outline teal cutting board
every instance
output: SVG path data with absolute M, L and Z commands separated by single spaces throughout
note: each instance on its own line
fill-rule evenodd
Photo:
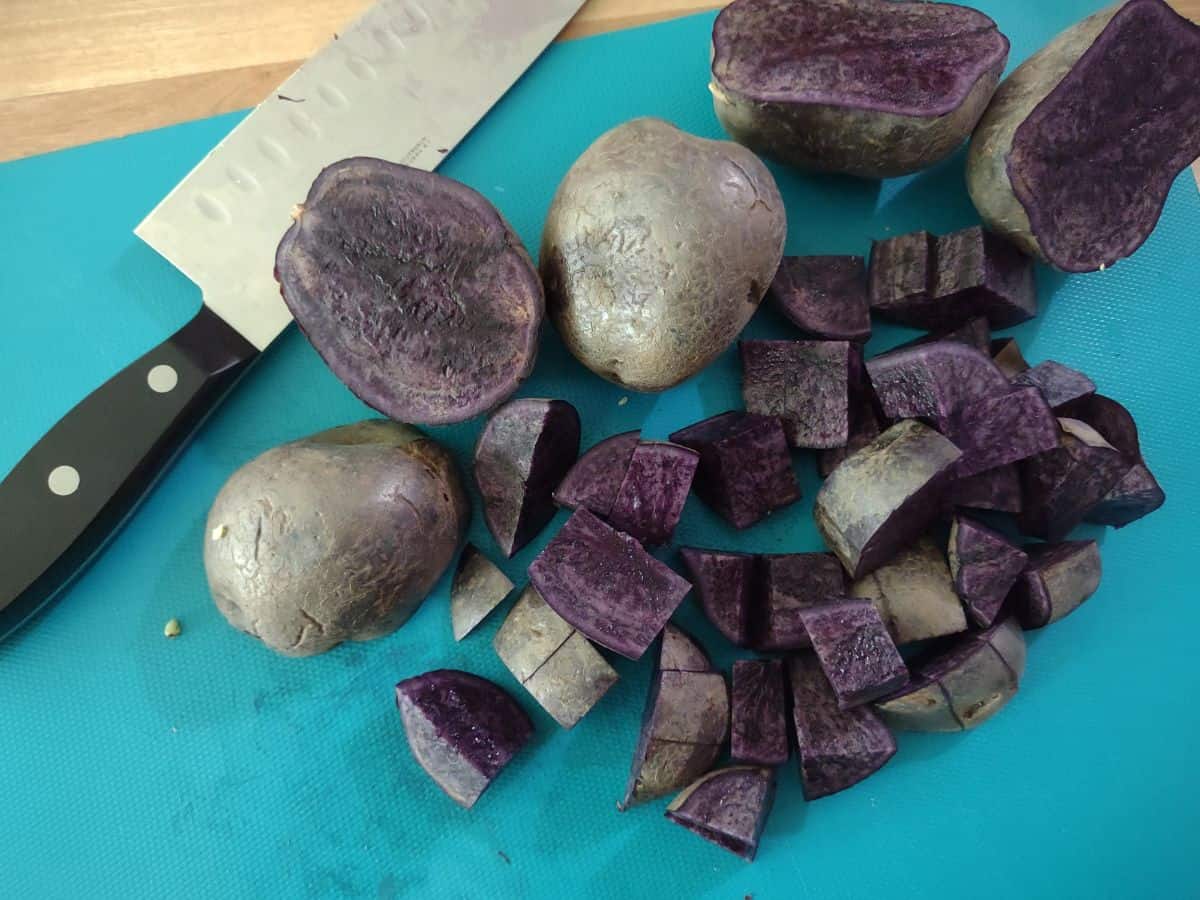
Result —
M 236 467 L 273 445 L 367 415 L 295 330 L 286 333 L 212 420 L 114 543 L 58 603 L 0 649 L 0 896 L 16 898 L 167 897 L 671 898 L 1196 897 L 1200 810 L 1194 755 L 1200 745 L 1196 510 L 1200 508 L 1196 426 L 1200 197 L 1189 173 L 1178 178 L 1157 231 L 1135 257 L 1104 273 L 1066 278 L 1042 272 L 1044 315 L 1016 330 L 1031 359 L 1053 358 L 1084 370 L 1139 418 L 1146 455 L 1170 497 L 1163 511 L 1122 531 L 1103 534 L 1104 585 L 1078 613 L 1031 638 L 1028 673 L 1014 702 L 993 721 L 970 735 L 901 735 L 896 759 L 863 785 L 812 804 L 802 801 L 794 761 L 781 769 L 777 802 L 753 865 L 722 852 L 662 818 L 664 802 L 617 813 L 651 664 L 615 661 L 622 680 L 573 732 L 560 731 L 512 679 L 490 649 L 499 614 L 459 645 L 451 640 L 445 579 L 409 624 L 393 636 L 303 660 L 282 659 L 226 625 L 208 599 L 201 563 L 203 519 L 213 495 Z M 232 115 L 0 166 L 0 471 L 5 471 L 77 398 L 187 320 L 199 303 L 196 290 L 130 233 L 142 216 L 239 118 Z M 555 46 L 445 163 L 444 173 L 477 187 L 501 208 L 533 251 L 555 185 L 573 160 L 602 131 L 635 115 L 660 115 L 697 134 L 719 136 L 706 91 L 710 14 L 645 29 Z M 469 668 L 511 689 L 536 720 L 537 737 L 471 812 L 459 809 L 422 774 L 408 752 L 391 693 L 396 680 L 435 667 Z M 874 183 L 810 178 L 775 168 L 790 214 L 789 253 L 865 253 L 873 236 L 974 224 L 959 157 L 911 179 Z M 583 413 L 585 443 L 639 425 L 653 437 L 739 404 L 737 367 L 731 353 L 673 392 L 629 397 L 579 367 L 548 328 L 538 367 L 523 394 L 569 398 Z M 809 502 L 818 484 L 810 458 L 797 460 L 807 500 L 740 535 L 691 500 L 677 541 L 774 551 L 817 549 Z M 1092 6 L 1089 2 L 991 1 L 986 6 L 1011 38 L 1016 61 Z M 688 601 L 678 615 L 727 666 L 732 656 Z M 466 463 L 479 422 L 435 431 Z M 784 323 L 766 309 L 748 326 L 751 335 L 786 335 Z M 516 581 L 553 528 L 505 567 Z M 476 515 L 470 538 L 494 555 L 495 547 Z M 878 350 L 908 334 L 881 327 L 871 345 Z M 162 625 L 176 616 L 184 634 L 166 641 Z

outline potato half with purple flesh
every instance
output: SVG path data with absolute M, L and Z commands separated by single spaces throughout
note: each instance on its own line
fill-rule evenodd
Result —
M 455 640 L 460 641 L 479 625 L 495 607 L 499 605 L 512 590 L 513 582 L 489 559 L 474 546 L 469 544 L 462 553 L 452 582 L 450 594 L 450 606 L 452 627 Z
M 667 818 L 687 828 L 705 839 L 747 860 L 754 860 L 760 838 L 773 803 L 775 791 L 775 774 L 772 768 L 752 766 L 730 766 L 702 776 L 683 791 L 669 804 L 665 814 Z
M 735 0 L 719 14 L 713 27 L 711 91 L 718 118 L 731 136 L 755 150 L 801 168 L 876 178 L 892 177 L 918 171 L 950 155 L 966 139 L 983 112 L 1005 66 L 1010 44 L 986 15 L 963 6 L 875 0 Z
M 900 645 L 961 632 L 967 629 L 966 617 L 942 549 L 930 537 L 924 537 L 897 553 L 892 559 L 851 586 L 850 595 L 871 601 L 879 612 L 896 644 Z
M 1019 472 L 1015 463 L 988 470 L 972 476 L 954 479 L 946 490 L 946 505 L 948 509 L 961 508 L 998 511 L 1016 514 L 1021 511 L 1021 489 Z
M 776 651 L 802 649 L 812 646 L 800 616 L 802 609 L 841 597 L 845 594 L 846 586 L 845 574 L 837 558 L 831 553 L 800 553 L 796 554 L 759 555 L 757 562 L 757 602 L 751 605 L 750 628 L 752 646 L 758 651 Z
M 917 420 L 906 420 L 893 426 L 861 450 L 848 457 L 826 479 L 815 499 L 814 514 L 818 530 L 852 579 L 858 579 L 887 561 L 896 551 L 921 535 L 938 515 L 944 501 L 943 496 L 961 452 L 945 437 Z
M 1074 273 L 1101 269 L 1133 253 L 1154 229 L 1173 181 L 1200 153 L 1200 95 L 1193 88 L 1200 79 L 1200 30 L 1160 0 L 1132 0 L 1111 6 L 1070 27 L 1019 66 L 1000 85 L 971 140 L 967 164 L 967 182 L 971 198 L 987 226 L 1060 269 Z
M 849 709 L 861 705 L 891 692 L 908 681 L 908 671 L 877 609 L 868 601 L 842 600 L 806 608 L 800 614 L 819 662 L 834 691 L 840 708 Z
M 470 808 L 512 758 L 527 742 L 533 732 L 532 722 L 518 704 L 501 688 L 483 678 L 459 670 L 437 670 L 399 682 L 396 687 L 396 699 L 412 754 L 424 770 L 448 795 L 463 807 Z
M 776 659 L 764 660 L 735 660 L 732 672 L 731 737 L 730 755 L 732 760 L 740 763 L 764 765 L 781 765 L 789 758 L 784 682 L 783 661 Z
M 777 417 L 782 421 L 790 446 L 818 449 L 844 446 L 849 436 L 849 407 L 850 343 L 843 341 L 742 340 L 740 344 L 743 380 L 742 392 L 747 411 L 761 415 Z
M 1047 360 L 1014 376 L 1012 380 L 1014 385 L 1035 387 L 1041 391 L 1047 402 L 1053 409 L 1058 410 L 1065 405 L 1095 393 L 1096 385 L 1084 374 L 1052 360 Z
M 609 521 L 615 529 L 635 537 L 647 546 L 657 546 L 669 542 L 679 521 L 699 463 L 699 455 L 691 449 L 666 442 L 643 442 L 636 447 L 609 514 Z
M 692 586 L 662 562 L 649 555 L 637 540 L 611 528 L 588 511 L 578 509 L 528 568 L 531 580 L 551 608 L 587 638 L 630 659 L 638 659 L 650 645 Z
M 1024 570 L 1028 559 L 1027 554 L 996 531 L 968 517 L 956 515 L 952 521 L 949 539 L 948 554 L 954 588 L 975 625 L 986 629 L 993 623 L 1014 583 Z
M 713 767 L 728 735 L 730 706 L 728 687 L 723 674 L 713 670 L 706 654 L 692 638 L 669 623 L 664 629 L 659 659 L 651 684 L 624 798 L 620 805 L 622 809 L 680 790 Z M 682 669 L 668 668 L 678 665 L 686 666 Z
M 1040 628 L 1059 620 L 1072 612 L 1093 595 L 1099 586 L 1102 572 L 1101 561 L 1097 543 L 1089 540 L 1036 545 L 1027 548 L 1029 559 L 1013 590 L 1014 607 L 1023 627 L 1027 629 Z
M 634 452 L 640 441 L 640 431 L 631 431 L 609 437 L 593 446 L 575 462 L 554 491 L 553 498 L 558 505 L 570 509 L 586 508 L 598 516 L 607 518 L 624 479 Z
M 275 273 L 285 301 L 303 332 L 336 376 L 361 400 L 394 420 L 423 424 L 443 424 L 463 421 L 492 408 L 511 395 L 533 369 L 544 311 L 543 288 L 529 255 L 503 216 L 481 194 L 447 177 L 376 159 L 357 157 L 334 163 L 320 173 L 276 252 Z
M 780 312 L 808 337 L 825 340 L 843 340 L 864 343 L 871 336 L 871 323 L 868 303 L 866 269 L 863 258 L 859 256 L 803 256 L 784 258 L 768 292 L 768 296 Z
M 750 645 L 749 617 L 755 574 L 755 557 L 747 554 L 682 547 L 680 553 L 693 583 L 698 601 L 705 615 L 718 631 L 735 645 L 743 647 Z
M 1033 387 L 1019 387 L 1009 393 L 982 398 L 969 403 L 958 411 L 947 428 L 947 434 L 964 453 L 955 470 L 957 477 L 966 477 L 1026 459 L 1055 448 L 1059 439 L 1059 427 L 1057 419 L 1040 391 Z

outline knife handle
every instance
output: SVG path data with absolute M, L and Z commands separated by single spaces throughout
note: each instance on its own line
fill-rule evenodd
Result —
M 67 413 L 17 464 L 0 486 L 0 641 L 41 608 L 88 563 L 114 534 L 201 423 L 258 354 L 258 350 L 208 308 L 203 306 L 197 315 L 172 336 L 102 385 Z

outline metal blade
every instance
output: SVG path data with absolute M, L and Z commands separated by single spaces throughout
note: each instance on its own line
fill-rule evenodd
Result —
M 356 155 L 374 156 L 432 171 L 542 52 L 583 3 L 578 0 L 381 0 L 300 68 L 210 152 L 134 231 L 201 287 L 206 305 L 262 350 L 292 321 L 273 277 L 275 248 L 291 221 L 291 210 L 304 199 L 311 183 L 323 166 Z

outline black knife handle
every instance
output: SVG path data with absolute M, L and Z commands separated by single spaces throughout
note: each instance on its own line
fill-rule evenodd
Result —
M 115 533 L 185 443 L 256 356 L 259 351 L 205 306 L 197 315 L 170 338 L 119 373 L 75 406 L 26 454 L 0 485 L 0 641 L 51 600 L 91 559 Z

